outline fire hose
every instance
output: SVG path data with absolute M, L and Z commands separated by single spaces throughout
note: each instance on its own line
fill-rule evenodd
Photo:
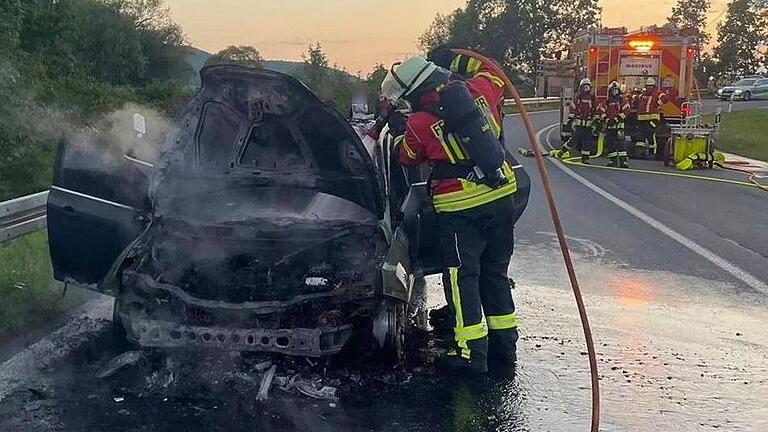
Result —
M 504 81 L 507 94 L 515 101 L 519 108 L 521 117 L 531 144 L 531 148 L 534 155 L 551 216 L 577 306 L 586 342 L 590 368 L 591 382 L 591 432 L 598 432 L 600 419 L 600 400 L 598 368 L 593 338 L 580 287 L 575 272 L 571 256 L 562 227 L 551 184 L 542 153 L 536 139 L 536 133 L 530 117 L 515 86 L 498 65 L 488 58 L 469 50 L 461 49 L 452 49 L 454 53 L 475 58 L 486 64 L 495 66 L 497 74 Z

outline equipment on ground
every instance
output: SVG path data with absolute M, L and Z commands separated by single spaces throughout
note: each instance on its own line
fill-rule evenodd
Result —
M 688 115 L 683 123 L 671 127 L 671 135 L 664 160 L 665 166 L 675 165 L 679 170 L 687 170 L 695 168 L 713 168 L 724 161 L 722 154 L 714 152 L 713 137 L 713 128 L 702 123 L 703 104 L 699 102 L 685 102 L 682 108 Z

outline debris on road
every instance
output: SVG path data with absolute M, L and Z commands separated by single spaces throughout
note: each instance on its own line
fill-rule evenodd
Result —
M 123 402 L 126 399 L 123 397 L 115 397 L 113 398 L 114 402 L 119 403 Z
M 295 382 L 295 387 L 301 394 L 315 399 L 322 400 L 338 401 L 338 398 L 336 394 L 338 388 L 322 385 L 318 381 L 306 379 L 302 379 Z
M 272 361 L 268 360 L 257 364 L 253 366 L 253 370 L 258 372 L 262 372 L 265 371 L 272 366 Z
M 268 372 L 264 376 L 262 379 L 259 391 L 256 399 L 259 401 L 265 401 L 268 397 L 268 393 L 272 383 L 277 367 L 276 365 L 272 365 Z
M 133 365 L 139 362 L 143 357 L 142 351 L 127 351 L 113 358 L 103 369 L 98 372 L 97 376 L 99 379 L 103 379 L 113 375 L 119 370 L 127 366 Z

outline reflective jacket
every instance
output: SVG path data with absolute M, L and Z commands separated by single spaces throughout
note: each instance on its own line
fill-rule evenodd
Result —
M 624 129 L 624 122 L 630 110 L 630 105 L 622 94 L 617 100 L 609 98 L 602 102 L 600 104 L 598 108 L 599 117 L 603 120 L 613 120 L 612 124 L 606 121 L 606 129 Z
M 596 97 L 589 92 L 580 92 L 577 96 L 572 99 L 569 105 L 569 119 L 573 121 L 574 126 L 590 127 L 592 124 L 595 117 L 597 106 L 597 102 Z
M 430 112 L 420 111 L 411 114 L 408 119 L 404 136 L 395 138 L 396 144 L 400 146 L 399 158 L 402 165 L 414 166 L 427 162 L 434 167 L 440 164 L 465 165 L 473 166 L 463 145 L 454 135 L 444 130 L 444 121 Z M 437 212 L 452 212 L 464 210 L 483 205 L 515 193 L 517 189 L 512 163 L 508 160 L 502 168 L 509 183 L 494 190 L 488 186 L 462 178 L 454 178 L 431 180 L 430 184 L 434 207 Z M 503 101 L 504 83 L 494 65 L 484 64 L 479 60 L 456 55 L 451 65 L 451 71 L 468 77 L 466 83 L 477 104 L 485 114 L 489 126 L 497 137 L 501 137 L 502 119 L 501 106 Z M 435 90 L 422 96 L 420 101 L 423 106 L 436 106 L 439 100 L 439 95 Z
M 666 94 L 657 89 L 649 94 L 643 92 L 637 99 L 637 112 L 638 120 L 642 121 L 651 120 L 660 120 L 660 109 L 669 100 Z

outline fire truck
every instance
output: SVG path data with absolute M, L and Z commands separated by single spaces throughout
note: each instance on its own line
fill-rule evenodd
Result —
M 593 89 L 599 101 L 605 100 L 609 84 L 615 80 L 619 83 L 626 97 L 630 98 L 633 91 L 643 90 L 645 80 L 650 77 L 655 79 L 659 88 L 668 95 L 670 101 L 662 107 L 663 121 L 657 135 L 660 147 L 670 136 L 669 125 L 681 123 L 685 116 L 683 105 L 690 97 L 694 90 L 694 59 L 698 41 L 697 29 L 681 30 L 652 26 L 629 33 L 626 28 L 602 28 L 581 33 L 575 37 L 572 45 L 570 62 L 574 63 L 573 84 L 571 88 L 562 88 L 561 133 L 564 143 L 570 135 L 570 128 L 567 123 L 568 105 L 581 78 L 588 78 L 592 81 Z M 632 135 L 631 118 L 627 128 L 627 134 Z

